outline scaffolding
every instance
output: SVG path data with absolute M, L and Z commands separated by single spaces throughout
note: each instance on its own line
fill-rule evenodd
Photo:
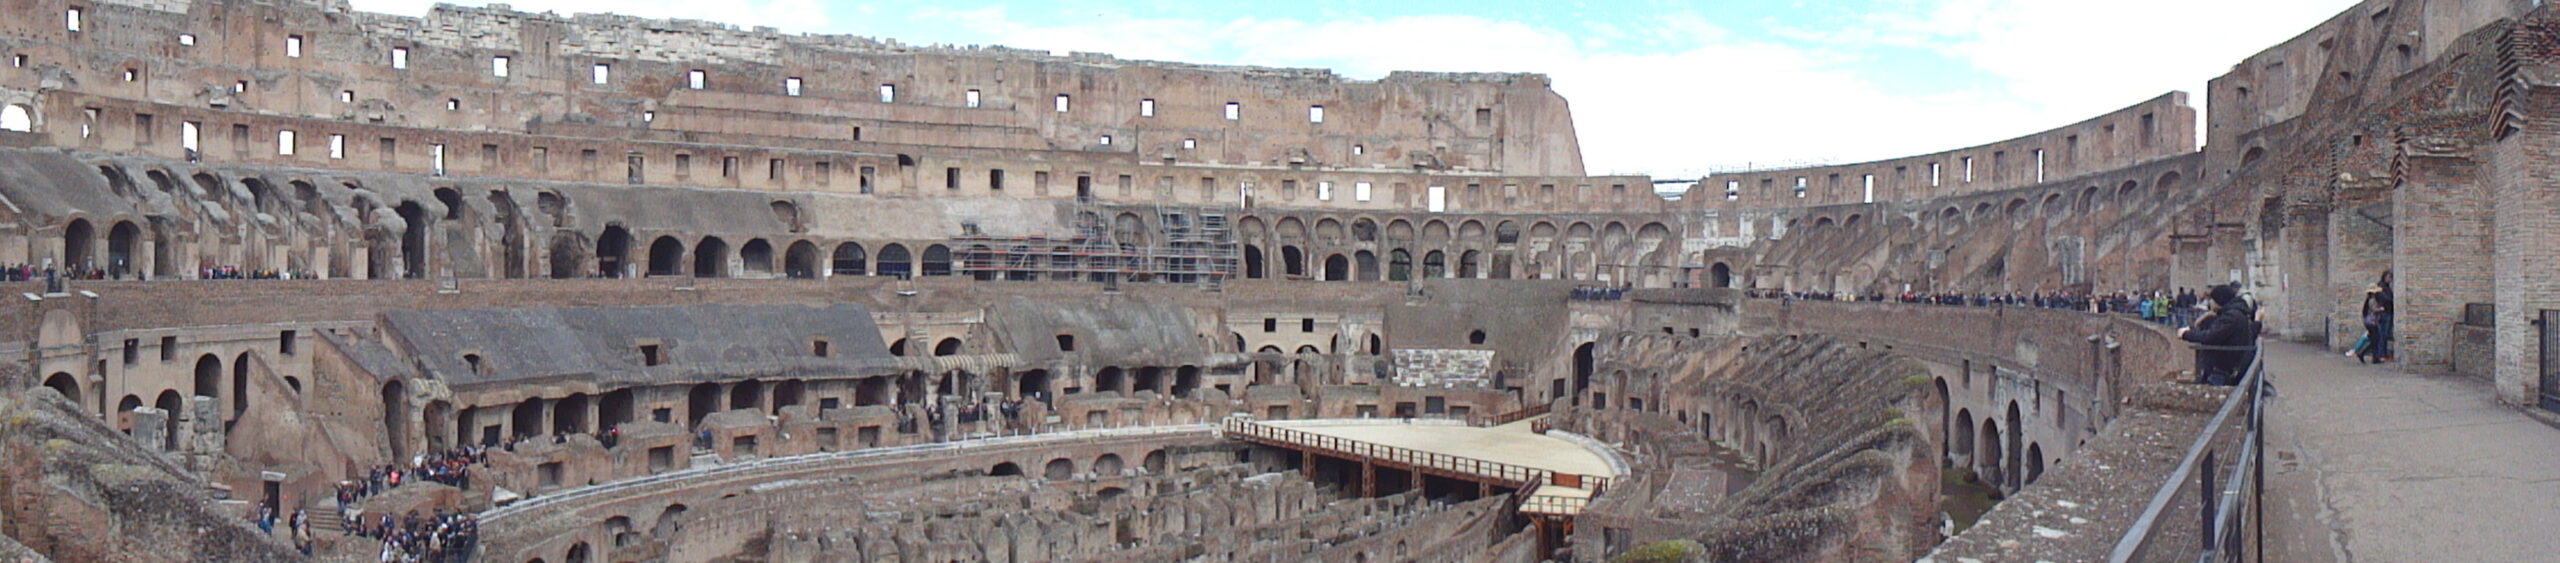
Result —
M 1074 234 L 1065 237 L 1045 236 L 996 237 L 969 232 L 951 242 L 960 274 L 986 281 L 1055 281 L 1195 283 L 1217 288 L 1239 271 L 1240 251 L 1225 210 L 1213 207 L 1165 206 L 1099 206 L 1080 200 L 1075 209 Z M 1133 211 L 1146 211 L 1155 221 L 1134 231 L 1125 231 L 1113 222 L 1116 217 Z

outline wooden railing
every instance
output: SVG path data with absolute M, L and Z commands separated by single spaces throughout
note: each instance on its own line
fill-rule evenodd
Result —
M 1510 412 L 1496 415 L 1482 422 L 1479 426 L 1496 426 L 1550 413 L 1550 406 L 1543 403 Z
M 1538 495 L 1532 494 L 1520 502 L 1517 510 L 1526 514 L 1553 515 L 1579 515 L 1589 505 L 1590 499 L 1586 497 L 1551 495 Z
M 1610 482 L 1608 477 L 1559 472 L 1492 461 L 1384 445 L 1280 427 L 1231 417 L 1221 427 L 1223 435 L 1232 439 L 1283 447 L 1307 449 L 1322 454 L 1354 461 L 1402 466 L 1417 472 L 1471 480 L 1487 480 L 1506 487 L 1531 487 L 1542 484 L 1588 489 L 1595 498 L 1604 491 Z

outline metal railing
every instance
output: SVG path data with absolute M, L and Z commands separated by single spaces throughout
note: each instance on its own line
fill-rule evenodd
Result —
M 1490 480 L 1505 487 L 1521 487 L 1545 484 L 1588 489 L 1594 498 L 1605 491 L 1610 481 L 1608 477 L 1555 472 L 1547 470 L 1492 461 L 1384 445 L 1263 424 L 1239 418 L 1230 418 L 1222 424 L 1222 433 L 1229 438 L 1275 446 L 1308 449 L 1323 454 L 1350 460 L 1403 466 L 1420 473 L 1429 473 L 1458 478 Z
M 2271 389 L 2261 347 L 2196 347 L 2199 351 L 2251 351 L 2255 353 L 2244 375 L 2133 524 L 2122 536 L 2109 557 L 2109 562 L 2164 561 L 2224 562 L 2263 560 L 2262 502 L 2264 479 L 2264 410 Z

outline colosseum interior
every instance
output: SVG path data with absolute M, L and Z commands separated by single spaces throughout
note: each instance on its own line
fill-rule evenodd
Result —
M 0 11 L 0 258 L 20 296 L 1 302 L 0 402 L 0 561 L 390 560 L 601 561 L 1582 561 L 2105 560 L 2152 517 L 2145 506 L 2234 392 L 2194 382 L 2197 353 L 2161 322 L 2080 308 L 1911 303 L 1907 295 L 2094 294 L 2238 284 L 2259 304 L 2267 336 L 2341 352 L 2357 340 L 2367 284 L 2396 270 L 2403 365 L 2478 379 L 2505 409 L 2548 419 L 2560 393 L 2541 318 L 2558 318 L 2559 135 L 2560 93 L 2560 9 L 2525 0 L 2366 0 L 2212 80 L 2205 116 L 2185 91 L 1996 143 L 1873 162 L 1715 174 L 1666 196 L 1651 177 L 1587 175 L 1568 104 L 1541 74 L 1400 73 L 1359 81 L 1324 70 L 1154 62 L 992 47 L 933 47 L 690 21 L 439 5 L 422 18 L 353 11 L 341 0 L 6 0 Z

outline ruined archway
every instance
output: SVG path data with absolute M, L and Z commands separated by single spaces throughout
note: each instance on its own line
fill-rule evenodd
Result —
M 401 276 L 407 279 L 421 279 L 425 277 L 428 267 L 427 244 L 427 215 L 422 205 L 413 200 L 403 202 L 394 210 L 403 221 L 404 227 L 400 242 L 404 270 Z
M 911 255 L 910 251 L 903 245 L 894 243 L 881 247 L 876 262 L 877 275 L 902 279 L 910 278 L 914 273 Z
M 773 251 L 771 243 L 764 239 L 759 238 L 750 240 L 739 248 L 740 268 L 744 274 L 754 277 L 768 276 L 773 273 Z
M 108 250 L 105 267 L 107 276 L 113 279 L 124 279 L 139 272 L 133 261 L 137 256 L 136 251 L 140 244 L 140 229 L 135 223 L 128 221 L 117 221 L 111 227 L 108 239 Z
M 63 229 L 63 250 L 64 266 L 71 268 L 95 267 L 94 247 L 96 235 L 93 225 L 86 219 L 73 219 Z
M 77 378 L 66 372 L 58 372 L 46 378 L 43 385 L 55 391 L 76 404 L 82 403 L 82 396 Z
M 412 450 L 406 437 L 407 429 L 409 394 L 404 383 L 398 379 L 391 379 L 383 384 L 379 390 L 379 397 L 382 407 L 382 424 L 387 444 L 390 449 L 392 459 L 406 459 Z
M 662 236 L 653 241 L 649 251 L 646 275 L 652 276 L 672 276 L 683 275 L 682 262 L 685 251 L 683 243 L 671 236 Z
M 784 257 L 784 276 L 793 279 L 815 279 L 819 272 L 817 268 L 818 252 L 816 244 L 806 241 L 798 241 L 793 243 L 786 249 Z
M 694 248 L 693 275 L 700 278 L 708 278 L 727 277 L 730 273 L 727 242 L 715 236 L 709 236 L 702 239 Z
M 628 230 L 619 225 L 612 225 L 606 227 L 597 240 L 596 247 L 596 257 L 598 264 L 598 274 L 607 278 L 621 278 L 629 275 L 628 266 L 630 259 L 629 255 L 632 238 Z
M 845 242 L 838 245 L 831 254 L 830 270 L 834 276 L 863 276 L 869 273 L 865 249 L 861 244 L 854 242 Z
M 17 104 L 11 104 L 0 108 L 0 131 L 25 132 L 34 132 L 33 112 L 28 106 Z

